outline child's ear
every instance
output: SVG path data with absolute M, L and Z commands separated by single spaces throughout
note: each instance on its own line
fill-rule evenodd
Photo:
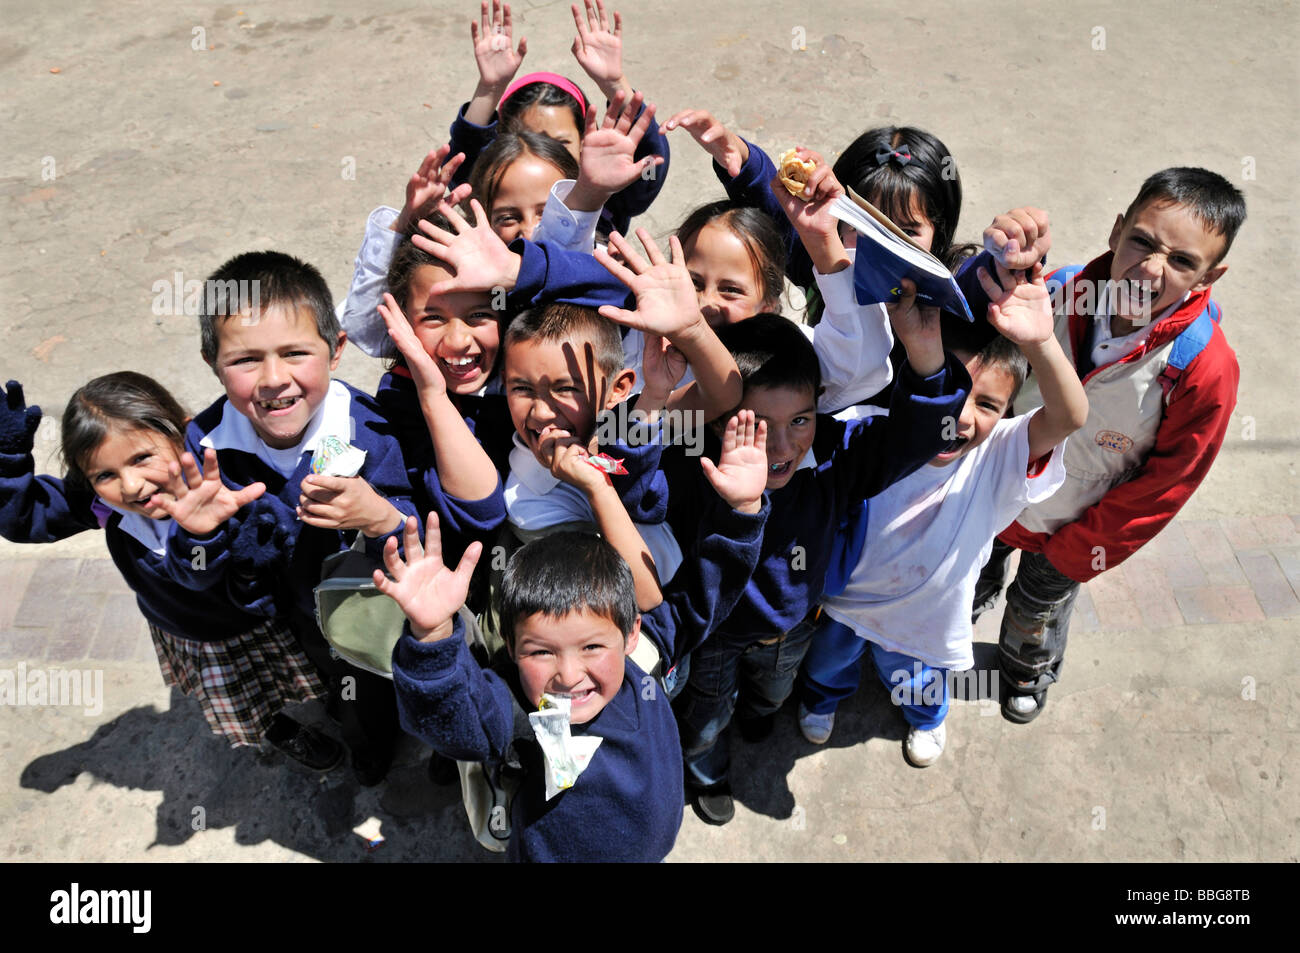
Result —
M 631 630 L 625 640 L 625 655 L 630 656 L 636 649 L 639 643 L 642 616 L 638 614 Z
M 1122 232 L 1124 224 L 1124 214 L 1117 214 L 1108 243 L 1109 250 L 1113 253 L 1117 251 L 1120 236 Z
M 347 339 L 346 331 L 340 330 L 329 366 L 329 370 L 332 372 L 339 366 Z
M 633 368 L 624 368 L 616 375 L 610 379 L 603 410 L 609 410 L 626 400 L 635 385 L 636 373 Z
M 1200 281 L 1189 290 L 1194 291 L 1200 291 L 1208 288 L 1225 274 L 1228 269 L 1227 264 L 1219 264 L 1207 271 Z

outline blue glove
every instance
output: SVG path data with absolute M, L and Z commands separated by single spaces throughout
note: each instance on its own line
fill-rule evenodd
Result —
M 19 455 L 31 454 L 34 446 L 34 437 L 43 416 L 39 407 L 26 407 L 22 386 L 16 381 L 10 380 L 7 385 L 3 405 L 0 409 L 0 454 Z

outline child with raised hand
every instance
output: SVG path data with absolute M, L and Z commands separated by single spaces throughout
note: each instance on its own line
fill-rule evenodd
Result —
M 991 298 L 987 321 L 999 334 L 991 340 L 962 319 L 944 317 L 944 347 L 964 363 L 972 378 L 971 391 L 956 425 L 957 444 L 868 501 L 867 532 L 852 542 L 856 557 L 843 588 L 822 601 L 824 617 L 804 660 L 799 721 L 804 737 L 817 745 L 829 740 L 838 704 L 858 689 L 861 656 L 870 650 L 875 668 L 910 727 L 903 747 L 910 763 L 922 768 L 935 762 L 945 749 L 950 672 L 968 670 L 973 664 L 973 628 L 968 610 L 979 574 L 996 536 L 1025 506 L 1050 497 L 1066 480 L 1063 458 L 1065 438 L 1086 421 L 1088 401 L 1072 366 L 1054 336 L 1051 301 L 1037 264 L 1026 282 L 999 266 L 998 283 L 982 268 L 979 276 Z M 1045 401 L 1040 409 L 1012 419 L 1006 416 L 1030 367 L 1041 383 Z
M 1004 718 L 1025 724 L 1042 713 L 1049 687 L 1060 679 L 1071 612 L 1080 584 L 1121 563 L 1148 542 L 1176 515 L 1209 471 L 1222 444 L 1236 400 L 1239 371 L 1237 360 L 1217 322 L 1221 312 L 1210 291 L 1227 270 L 1223 260 L 1247 214 L 1243 193 L 1217 173 L 1201 168 L 1175 167 L 1152 174 L 1113 224 L 1108 251 L 1083 267 L 1065 267 L 1048 275 L 1056 306 L 1055 335 L 1082 380 L 1090 405 L 1088 420 L 1066 450 L 1068 478 L 1059 493 L 1028 506 L 1002 534 L 979 581 L 973 603 L 975 616 L 990 607 L 1001 591 L 1012 546 L 1022 550 L 1016 578 L 1008 589 L 999 642 Z M 994 221 L 985 241 L 1024 242 L 1013 224 Z M 1033 394 L 1021 402 L 1033 406 Z
M 511 5 L 482 2 L 479 21 L 470 24 L 480 79 L 472 99 L 462 107 L 450 130 L 452 147 L 468 156 L 457 181 L 468 178 L 479 156 L 500 131 L 521 128 L 555 137 L 577 160 L 589 109 L 585 96 L 572 81 L 553 73 L 535 73 L 513 80 L 527 50 L 523 37 L 513 50 Z M 621 90 L 630 101 L 634 92 L 622 69 L 622 17 L 615 12 L 612 24 L 601 0 L 584 0 L 584 10 L 571 6 L 577 32 L 572 51 L 579 64 L 610 102 Z M 639 177 L 610 198 L 602 214 L 601 232 L 626 231 L 631 218 L 645 211 L 657 195 L 667 174 L 668 144 L 653 123 L 635 152 L 638 162 L 652 155 L 663 158 L 662 167 Z
M 34 473 L 33 439 L 41 418 L 40 407 L 26 407 L 20 384 L 10 381 L 0 406 L 0 535 L 14 542 L 51 543 L 88 530 L 102 529 L 111 556 L 146 619 L 165 683 L 196 699 L 211 730 L 235 747 L 267 743 L 313 770 L 329 770 L 340 762 L 343 750 L 335 741 L 283 714 L 285 706 L 322 696 L 324 687 L 286 624 L 275 618 L 263 584 L 268 564 L 244 559 L 223 576 L 228 585 L 194 591 L 181 580 L 176 563 L 190 569 L 193 552 L 174 550 L 173 518 L 198 534 L 249 514 L 247 505 L 266 490 L 259 483 L 234 491 L 222 485 L 214 457 L 206 458 L 203 475 L 183 448 L 187 416 L 172 396 L 151 378 L 132 372 L 119 372 L 94 379 L 73 393 L 62 417 L 62 453 L 67 475 L 64 479 Z
M 638 612 L 636 587 L 628 563 L 607 540 L 564 532 L 528 544 L 515 553 L 507 567 L 499 608 L 510 650 L 507 662 L 484 671 L 469 653 L 458 612 L 479 550 L 470 549 L 454 573 L 441 563 L 436 517 L 430 517 L 423 551 L 413 521 L 407 523 L 405 561 L 391 543 L 384 553 L 392 580 L 377 572 L 375 584 L 401 606 L 410 624 L 394 651 L 393 667 L 403 727 L 449 758 L 494 763 L 516 749 L 526 773 L 511 806 L 510 859 L 528 861 L 660 861 L 670 852 L 681 823 L 683 798 L 680 743 L 667 694 L 631 657 L 643 637 L 670 661 L 706 640 L 718 619 L 728 614 L 753 571 L 767 508 L 764 504 L 765 456 L 757 445 L 761 430 L 750 419 L 730 421 L 728 453 L 706 474 L 715 488 L 692 538 L 691 561 L 652 610 Z M 568 697 L 570 737 L 595 740 L 594 753 L 571 785 L 547 799 L 545 760 L 536 741 L 513 730 L 519 713 L 536 711 L 546 698 Z M 609 520 L 618 519 L 615 500 L 609 499 Z

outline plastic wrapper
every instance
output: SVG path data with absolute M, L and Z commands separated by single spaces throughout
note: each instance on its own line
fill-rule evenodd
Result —
M 355 477 L 359 472 L 366 457 L 366 452 L 350 445 L 341 438 L 334 436 L 324 436 L 319 441 L 312 457 L 311 469 L 314 474 L 338 477 Z
M 545 769 L 546 799 L 550 800 L 562 791 L 572 787 L 585 769 L 603 739 L 596 737 L 572 736 L 570 722 L 570 698 L 566 695 L 543 694 L 538 711 L 529 714 L 529 721 L 542 751 Z

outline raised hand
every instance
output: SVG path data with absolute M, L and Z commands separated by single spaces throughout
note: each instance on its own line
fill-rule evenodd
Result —
M 677 236 L 670 237 L 670 260 L 665 260 L 660 249 L 645 228 L 637 228 L 636 234 L 647 255 L 643 258 L 622 235 L 612 231 L 609 238 L 610 247 L 615 248 L 622 260 L 617 262 L 606 250 L 598 247 L 593 254 L 599 262 L 635 294 L 637 306 L 634 311 L 607 305 L 598 308 L 600 315 L 624 325 L 672 339 L 678 334 L 703 322 L 695 289 L 685 262 L 685 257 Z
M 515 76 L 526 53 L 526 39 L 521 35 L 517 49 L 512 49 L 512 17 L 510 4 L 492 0 L 490 13 L 488 0 L 482 0 L 479 22 L 471 21 L 471 35 L 473 42 L 474 54 L 480 77 L 480 86 L 503 90 Z
M 761 499 L 767 483 L 768 461 L 766 450 L 767 425 L 765 421 L 755 422 L 755 416 L 752 410 L 741 410 L 729 420 L 724 431 L 721 454 L 717 466 L 706 457 L 701 457 L 701 464 L 708 479 L 718 494 L 734 509 L 749 513 L 757 513 L 761 507 Z
M 584 0 L 585 15 L 575 3 L 571 9 L 577 31 L 571 50 L 581 67 L 609 99 L 617 89 L 627 86 L 622 64 L 622 23 L 620 13 L 614 12 L 612 26 L 602 0 Z
M 482 551 L 482 543 L 475 541 L 467 547 L 455 572 L 442 563 L 442 550 L 437 513 L 430 511 L 426 525 L 425 544 L 421 545 L 416 517 L 410 515 L 406 518 L 403 539 L 405 559 L 399 555 L 396 537 L 388 538 L 384 548 L 384 560 L 389 576 L 379 569 L 374 571 L 373 580 L 378 590 L 395 601 L 407 616 L 414 636 L 421 641 L 435 641 L 449 637 L 453 630 L 453 619 L 466 599 L 472 574 Z
M 831 203 L 847 193 L 834 174 L 831 164 L 814 151 L 799 147 L 795 150 L 799 158 L 814 161 L 817 166 L 805 186 L 803 197 L 794 196 L 787 190 L 778 177 L 774 177 L 770 185 L 776 201 L 797 232 L 819 271 L 826 274 L 846 266 L 848 261 L 839 233 L 840 222 L 830 211 Z
M 383 302 L 377 308 L 383 318 L 391 339 L 404 359 L 418 390 L 422 393 L 446 394 L 446 380 L 436 362 L 424 349 L 399 305 L 391 294 L 385 293 Z
M 1031 268 L 1042 260 L 1051 248 L 1050 223 L 1047 212 L 1033 207 L 1021 207 L 996 217 L 993 222 L 983 233 L 983 246 L 1002 267 L 1010 271 L 1023 271 Z
M 642 373 L 644 384 L 641 401 L 648 407 L 652 401 L 657 408 L 663 404 L 684 376 L 689 366 L 687 358 L 674 346 L 658 334 L 645 334 L 642 358 Z
M 426 154 L 417 170 L 408 181 L 404 206 L 391 227 L 394 232 L 406 233 L 415 222 L 432 211 L 446 194 L 449 205 L 456 205 L 468 198 L 470 191 L 469 183 L 465 183 L 448 192 L 453 177 L 465 159 L 464 153 L 459 153 L 449 158 L 450 146 L 445 144 Z
M 916 284 L 904 278 L 901 282 L 901 296 L 899 300 L 885 305 L 896 337 L 903 343 L 914 371 L 923 377 L 928 377 L 944 366 L 945 360 L 941 338 L 939 308 L 920 305 L 917 300 Z
M 4 400 L 0 410 L 0 454 L 25 455 L 33 451 L 35 435 L 42 419 L 41 409 L 37 406 L 28 407 L 25 403 L 23 388 L 19 382 L 10 379 L 3 393 Z
M 672 116 L 661 128 L 665 133 L 679 127 L 686 129 L 705 151 L 733 178 L 738 175 L 742 167 L 749 157 L 748 148 L 740 138 L 730 131 L 710 113 L 704 110 L 686 109 Z
M 1054 336 L 1054 316 L 1051 298 L 1045 283 L 1041 265 L 1036 264 L 1032 267 L 1027 280 L 1018 280 L 1010 271 L 999 264 L 995 264 L 999 288 L 987 270 L 981 267 L 977 272 L 977 278 L 990 300 L 987 313 L 989 323 L 1004 336 L 1019 346 L 1041 344 Z
M 418 223 L 419 232 L 411 237 L 412 243 L 446 263 L 455 273 L 454 277 L 434 284 L 429 293 L 435 295 L 467 291 L 491 291 L 496 288 L 512 289 L 518 276 L 520 256 L 512 252 L 491 228 L 486 214 L 476 198 L 470 200 L 476 224 L 471 225 L 461 212 L 442 200 L 436 210 L 446 218 L 454 231 L 447 231 L 422 218 Z
M 585 132 L 581 147 L 578 179 L 566 202 L 572 209 L 595 211 L 610 197 L 641 178 L 646 169 L 663 163 L 663 156 L 651 155 L 638 161 L 633 156 L 654 115 L 655 105 L 647 105 L 644 112 L 637 118 L 643 99 L 640 92 L 631 95 L 630 102 L 624 91 L 619 90 L 612 99 L 602 124 L 597 128 L 595 106 L 588 107 Z
M 205 452 L 203 469 L 201 473 L 193 456 L 187 452 L 182 455 L 179 467 L 174 461 L 169 464 L 166 488 L 173 498 L 169 499 L 164 495 L 157 495 L 157 505 L 179 525 L 192 535 L 206 537 L 232 517 L 246 504 L 262 496 L 266 488 L 264 483 L 253 483 L 237 491 L 231 490 L 221 481 L 216 451 L 209 447 Z
M 309 525 L 332 530 L 360 530 L 369 537 L 376 538 L 394 530 L 403 516 L 391 502 L 381 495 L 360 476 L 338 477 L 319 474 L 308 474 L 300 483 L 300 499 L 296 512 L 300 520 Z

